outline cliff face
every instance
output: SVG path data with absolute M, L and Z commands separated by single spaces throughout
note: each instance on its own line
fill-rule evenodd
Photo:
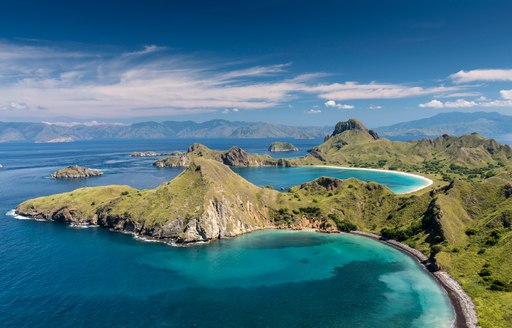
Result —
M 103 171 L 90 169 L 76 165 L 73 165 L 66 168 L 59 170 L 50 175 L 52 178 L 59 179 L 75 179 L 84 178 L 103 175 Z

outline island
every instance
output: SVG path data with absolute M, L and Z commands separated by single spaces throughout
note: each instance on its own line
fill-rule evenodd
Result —
M 91 169 L 76 165 L 71 166 L 58 170 L 50 175 L 51 177 L 57 179 L 75 179 L 86 178 L 90 177 L 99 176 L 103 174 L 103 172 L 99 170 Z
M 268 151 L 273 152 L 295 152 L 300 150 L 292 144 L 287 142 L 271 142 L 273 143 L 269 146 Z
M 512 309 L 512 256 L 512 148 L 474 133 L 457 137 L 447 135 L 408 142 L 399 142 L 381 138 L 354 118 L 337 124 L 332 134 L 320 145 L 312 149 L 306 156 L 281 162 L 285 166 L 324 165 L 373 168 L 405 171 L 428 176 L 435 184 L 411 194 L 396 194 L 380 184 L 352 179 L 343 180 L 325 177 L 296 186 L 285 192 L 255 186 L 232 171 L 229 166 L 246 166 L 278 165 L 279 161 L 267 155 L 249 154 L 236 146 L 226 151 L 211 150 L 200 144 L 191 145 L 186 153 L 159 160 L 154 165 L 161 167 L 185 167 L 184 171 L 174 179 L 150 190 L 138 190 L 128 186 L 108 186 L 84 188 L 70 192 L 28 200 L 17 206 L 16 214 L 34 219 L 62 222 L 75 225 L 95 225 L 175 245 L 208 242 L 261 229 L 315 229 L 321 232 L 355 232 L 388 243 L 416 257 L 445 287 L 458 314 L 456 326 L 477 327 L 475 309 L 481 326 L 510 326 Z
M 150 157 L 169 156 L 178 156 L 183 154 L 183 153 L 179 151 L 161 152 L 149 151 L 146 151 L 142 152 L 132 152 L 130 156 L 133 157 Z
M 239 147 L 235 146 L 226 151 L 213 150 L 201 144 L 196 143 L 189 147 L 186 153 L 176 154 L 156 161 L 153 165 L 161 168 L 168 167 L 186 167 L 196 158 L 201 157 L 211 159 L 233 167 L 252 167 L 273 166 L 288 167 L 294 165 L 289 160 L 283 159 L 276 159 L 268 155 L 250 154 Z

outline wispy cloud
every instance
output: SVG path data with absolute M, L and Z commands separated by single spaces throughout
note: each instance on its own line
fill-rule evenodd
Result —
M 26 103 L 22 103 L 13 101 L 9 101 L 11 102 L 8 102 L 4 105 L 0 105 L 0 111 L 22 111 L 30 109 L 30 108 Z
M 304 113 L 311 114 L 318 114 L 322 112 L 320 109 L 311 109 L 307 111 Z
M 462 84 L 421 86 L 395 83 L 332 82 L 335 78 L 328 73 L 319 72 L 291 74 L 291 63 L 248 66 L 242 62 L 226 63 L 182 54 L 165 47 L 150 44 L 136 51 L 124 51 L 110 47 L 103 49 L 73 45 L 68 48 L 64 45 L 57 46 L 37 41 L 30 44 L 18 44 L 0 40 L 0 109 L 5 117 L 20 117 L 19 112 L 24 111 L 42 116 L 40 109 L 44 107 L 44 118 L 99 119 L 110 119 L 223 112 L 226 108 L 230 112 L 278 107 L 293 107 L 293 101 L 308 97 L 324 99 L 326 108 L 352 109 L 355 105 L 345 104 L 348 100 L 393 99 L 430 96 L 434 98 L 453 97 L 457 94 L 460 99 L 475 91 Z M 320 113 L 321 109 L 313 109 L 307 113 Z
M 512 69 L 478 69 L 466 71 L 462 70 L 449 76 L 456 83 L 464 83 L 480 81 L 512 81 Z
M 340 101 L 362 99 L 393 99 L 424 96 L 438 94 L 443 94 L 458 91 L 462 89 L 460 86 L 451 86 L 447 87 L 443 86 L 427 87 L 410 86 L 398 84 L 388 84 L 376 83 L 362 84 L 355 82 L 348 82 L 344 83 L 337 83 L 318 85 L 304 88 L 304 91 L 318 94 L 320 98 L 331 100 Z

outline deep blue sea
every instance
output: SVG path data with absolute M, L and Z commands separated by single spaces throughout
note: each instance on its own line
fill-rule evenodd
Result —
M 233 145 L 238 145 L 250 152 L 264 153 L 272 139 L 155 140 L 84 142 L 60 144 L 0 144 L 0 163 L 5 166 L 0 171 L 0 326 L 5 327 L 449 327 L 453 317 L 453 311 L 443 290 L 413 259 L 392 248 L 372 240 L 345 234 L 329 235 L 312 232 L 262 231 L 205 245 L 178 248 L 138 240 L 129 235 L 113 233 L 101 228 L 74 228 L 55 223 L 18 220 L 4 214 L 26 199 L 66 191 L 85 186 L 116 184 L 127 184 L 137 188 L 152 188 L 180 173 L 181 169 L 159 169 L 152 166 L 153 158 L 133 158 L 129 156 L 132 151 L 161 151 L 184 150 L 193 142 L 201 142 L 214 149 L 226 149 Z M 249 169 L 240 173 L 257 185 L 291 186 L 321 175 L 348 174 L 334 169 L 297 168 L 283 169 L 268 168 L 267 172 Z M 105 174 L 100 177 L 76 181 L 48 179 L 48 174 L 71 163 L 104 170 Z M 318 144 L 320 140 L 291 140 L 302 152 L 277 155 L 302 156 L 308 148 Z M 398 176 L 382 176 L 374 172 L 352 171 L 364 180 L 387 179 L 391 185 Z M 394 190 L 409 183 L 401 181 Z

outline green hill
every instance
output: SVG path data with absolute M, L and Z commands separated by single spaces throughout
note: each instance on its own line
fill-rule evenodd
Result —
M 360 167 L 380 168 L 427 174 L 432 175 L 439 180 L 451 181 L 455 177 L 467 179 L 484 179 L 504 171 L 504 167 L 511 165 L 512 149 L 507 145 L 502 145 L 492 139 L 488 139 L 477 134 L 464 135 L 459 137 L 445 135 L 432 139 L 428 138 L 416 141 L 402 142 L 377 138 L 375 134 L 364 127 L 360 122 L 354 120 L 345 122 L 341 122 L 337 124 L 345 129 L 335 129 L 331 137 L 322 144 L 312 149 L 309 155 L 299 161 L 295 164 L 329 164 Z

